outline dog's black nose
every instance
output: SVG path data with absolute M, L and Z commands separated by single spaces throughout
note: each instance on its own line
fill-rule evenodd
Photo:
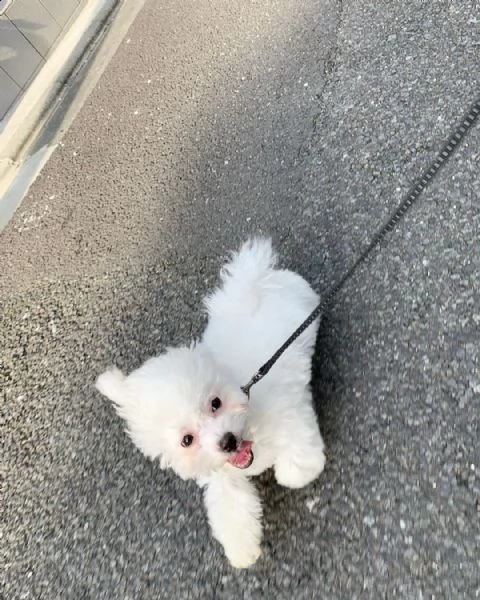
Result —
M 229 432 L 222 437 L 219 443 L 220 448 L 225 452 L 234 452 L 237 448 L 237 440 L 234 434 Z

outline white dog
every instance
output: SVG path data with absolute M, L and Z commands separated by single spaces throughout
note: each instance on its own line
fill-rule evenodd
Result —
M 278 484 L 292 488 L 299 488 L 308 484 L 322 472 L 325 463 L 324 446 L 312 405 L 310 386 L 311 362 L 318 322 L 308 328 L 288 349 L 265 378 L 251 388 L 250 401 L 240 389 L 308 315 L 318 303 L 317 296 L 305 280 L 293 272 L 275 269 L 275 260 L 269 240 L 258 239 L 246 242 L 221 271 L 221 287 L 205 299 L 209 320 L 201 341 L 191 346 L 167 350 L 165 354 L 150 360 L 126 377 L 115 367 L 98 377 L 97 388 L 115 404 L 118 414 L 126 421 L 131 439 L 144 454 L 153 459 L 160 459 L 161 468 L 170 467 L 183 478 L 194 478 L 205 490 L 205 502 L 213 535 L 222 545 L 231 564 L 238 568 L 245 568 L 254 563 L 260 555 L 262 508 L 258 494 L 250 478 L 273 466 Z

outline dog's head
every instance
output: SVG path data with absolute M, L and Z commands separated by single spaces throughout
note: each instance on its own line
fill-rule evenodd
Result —
M 119 415 L 126 421 L 128 433 L 138 448 L 148 457 L 160 459 L 162 468 L 171 467 L 184 479 L 206 477 L 227 463 L 239 468 L 247 468 L 253 460 L 251 442 L 243 439 L 246 420 L 247 398 L 236 384 L 232 384 L 227 374 L 202 346 L 187 348 L 171 349 L 161 356 L 150 359 L 127 377 L 114 367 L 101 374 L 96 383 L 97 389 L 113 402 Z

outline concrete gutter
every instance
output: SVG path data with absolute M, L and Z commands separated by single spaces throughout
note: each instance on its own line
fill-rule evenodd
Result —
M 0 232 L 4 228 L 20 204 L 37 176 L 88 97 L 146 0 L 88 0 L 73 24 L 53 52 L 0 131 Z

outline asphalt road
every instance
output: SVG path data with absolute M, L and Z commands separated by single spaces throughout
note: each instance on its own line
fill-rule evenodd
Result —
M 328 467 L 316 484 L 299 491 L 282 490 L 267 473 L 258 483 L 265 501 L 264 557 L 249 571 L 233 571 L 209 535 L 199 490 L 144 459 L 128 441 L 112 409 L 92 388 L 96 375 L 113 361 L 127 371 L 167 345 L 186 342 L 202 330 L 198 298 L 214 284 L 217 271 L 227 252 L 253 233 L 272 234 L 285 265 L 301 272 L 323 293 L 337 280 L 437 150 L 480 90 L 480 17 L 476 0 L 385 2 L 363 0 L 147 1 L 97 86 L 0 239 L 2 485 L 0 555 L 0 596 L 6 600 L 38 599 L 146 600 L 164 598 L 427 599 L 480 598 L 480 176 L 480 127 L 476 128 L 373 261 L 347 286 L 320 331 L 313 383 L 321 426 L 328 446 Z

